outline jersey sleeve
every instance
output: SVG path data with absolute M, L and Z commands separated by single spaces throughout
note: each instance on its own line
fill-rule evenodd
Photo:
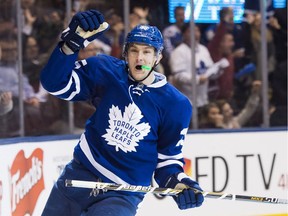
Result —
M 188 130 L 191 118 L 192 112 L 192 108 L 191 104 L 187 98 L 183 98 L 182 100 L 171 104 L 166 109 L 163 119 L 163 124 L 159 130 L 158 153 L 158 163 L 154 175 L 156 181 L 160 187 L 164 187 L 165 184 L 168 178 L 175 173 L 183 172 L 184 160 L 182 152 L 183 143 Z
M 94 57 L 79 61 L 77 61 L 77 54 L 65 55 L 61 50 L 59 44 L 54 50 L 49 59 L 48 62 L 41 72 L 41 83 L 46 90 L 51 94 L 59 98 L 69 101 L 73 101 L 90 100 L 96 88 L 97 87 L 106 85 L 108 75 L 105 79 L 103 67 L 107 65 L 107 58 L 99 57 Z

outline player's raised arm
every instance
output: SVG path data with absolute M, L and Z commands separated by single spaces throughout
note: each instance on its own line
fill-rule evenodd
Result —
M 86 75 L 84 77 L 82 72 L 86 64 L 82 62 L 75 63 L 77 60 L 79 50 L 87 46 L 91 42 L 102 34 L 108 29 L 109 25 L 105 22 L 102 14 L 95 10 L 90 10 L 88 11 L 80 12 L 74 15 L 67 29 L 62 32 L 61 39 L 52 53 L 46 65 L 41 73 L 41 82 L 44 88 L 53 95 L 66 100 L 79 100 L 82 98 L 74 98 L 81 90 L 83 94 L 88 95 L 89 93 L 89 87 L 87 84 L 87 80 L 93 80 Z M 81 83 L 85 83 L 82 87 L 85 86 L 86 90 L 81 87 Z

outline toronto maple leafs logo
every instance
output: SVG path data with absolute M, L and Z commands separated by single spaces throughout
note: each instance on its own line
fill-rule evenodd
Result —
M 145 30 L 145 31 L 149 29 L 149 27 L 144 25 L 142 25 L 141 24 L 140 29 Z
M 112 108 L 109 109 L 109 129 L 106 129 L 106 134 L 102 136 L 106 140 L 108 145 L 115 146 L 116 152 L 120 149 L 126 153 L 129 152 L 136 152 L 136 147 L 138 146 L 138 142 L 144 138 L 150 131 L 151 126 L 147 123 L 139 123 L 143 116 L 139 108 L 133 102 L 126 107 L 122 117 L 121 110 L 116 106 L 112 105 Z

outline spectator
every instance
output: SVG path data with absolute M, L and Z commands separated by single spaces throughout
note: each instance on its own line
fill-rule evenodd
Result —
M 257 80 L 253 82 L 252 87 L 251 94 L 249 98 L 246 103 L 245 107 L 243 108 L 239 114 L 235 115 L 234 116 L 234 111 L 228 101 L 224 100 L 222 100 L 218 101 L 219 106 L 221 113 L 223 116 L 223 128 L 228 129 L 235 129 L 243 127 L 249 120 L 252 117 L 256 110 L 260 102 L 261 81 Z
M 262 51 L 261 40 L 261 15 L 260 13 L 256 13 L 254 14 L 249 14 L 245 17 L 247 17 L 247 21 L 244 28 L 243 29 L 243 37 L 245 44 L 244 43 L 245 49 L 245 55 L 250 57 L 252 62 L 256 65 L 256 71 L 252 75 L 253 80 L 260 80 L 262 79 L 261 56 Z M 275 49 L 273 35 L 270 29 L 268 28 L 266 29 L 267 43 L 268 58 L 267 61 L 268 69 L 268 73 L 271 73 L 275 68 Z
M 182 42 L 182 35 L 181 30 L 185 22 L 185 8 L 181 6 L 177 6 L 174 10 L 174 15 L 176 22 L 166 27 L 163 31 L 164 47 L 163 54 L 163 58 L 161 62 L 162 63 L 164 68 L 165 74 L 168 78 L 171 74 L 171 72 L 169 64 L 169 60 L 171 52 Z
M 0 92 L 0 116 L 4 115 L 12 110 L 13 106 L 12 93 L 10 92 Z
M 227 25 L 222 21 L 217 28 L 216 33 L 212 40 L 209 43 L 207 47 L 209 51 L 214 62 L 221 60 L 222 58 L 226 58 L 229 62 L 229 66 L 225 68 L 222 75 L 212 83 L 210 81 L 209 90 L 209 95 L 210 99 L 225 99 L 229 100 L 233 97 L 234 85 L 233 86 L 234 78 L 234 69 L 235 71 L 234 59 L 233 48 L 235 44 L 233 35 L 228 30 Z
M 134 7 L 132 11 L 129 16 L 129 21 L 130 27 L 129 25 L 129 30 L 131 30 L 137 26 L 137 25 L 141 24 L 145 24 L 145 25 L 149 23 L 147 18 L 149 10 L 149 8 L 145 7 L 147 8 L 138 7 Z M 124 41 L 124 36 L 123 34 L 122 37 L 123 39 L 120 41 Z
M 35 97 L 39 102 L 39 108 L 41 112 L 41 120 L 45 121 L 46 127 L 41 130 L 42 131 L 38 130 L 37 134 L 42 135 L 47 133 L 52 134 L 60 134 L 63 130 L 67 131 L 68 125 L 62 126 L 55 126 L 57 121 L 65 118 L 63 117 L 67 110 L 68 109 L 64 110 L 65 106 L 63 102 L 60 100 L 51 96 L 43 87 L 40 82 L 39 78 L 40 72 L 42 68 L 44 63 L 47 59 L 47 53 L 39 54 L 39 47 L 36 38 L 32 36 L 28 36 L 25 41 L 24 45 L 23 66 L 23 71 L 24 75 L 28 78 L 30 85 L 32 86 L 35 93 Z
M 135 6 L 134 8 L 133 6 L 133 14 L 136 14 L 139 18 L 140 19 L 136 24 L 135 26 L 134 24 L 134 27 L 139 24 L 149 24 L 148 17 L 149 11 L 149 7 L 147 7 L 143 8 L 139 6 Z
M 207 104 L 203 110 L 203 114 L 200 119 L 199 122 L 199 128 L 202 129 L 222 129 L 224 128 L 223 121 L 223 116 L 220 112 L 220 109 L 218 105 L 214 102 L 210 102 L 208 105 Z
M 94 56 L 98 54 L 103 54 L 110 55 L 111 51 L 111 47 L 101 41 L 97 39 L 93 41 L 84 49 L 80 50 L 79 54 L 78 59 L 85 59 L 89 57 Z
M 222 70 L 229 65 L 228 61 L 224 58 L 215 64 L 214 63 L 207 48 L 204 45 L 200 44 L 201 34 L 199 27 L 197 25 L 194 27 L 195 37 L 195 54 L 197 93 L 197 106 L 199 110 L 209 103 L 208 96 L 208 87 L 209 79 L 214 77 L 215 78 L 220 75 Z M 191 59 L 192 61 L 191 52 L 191 43 L 190 24 L 188 23 L 182 27 L 183 42 L 171 52 L 170 59 L 171 74 L 172 79 L 171 80 L 172 84 L 176 87 L 192 101 L 193 86 L 192 81 L 192 66 Z
M 277 65 L 272 77 L 271 84 L 272 96 L 271 100 L 270 119 L 270 125 L 273 126 L 287 126 L 287 73 L 287 60 L 286 60 Z
M 284 8 L 279 8 L 275 9 L 275 11 L 274 15 L 270 17 L 269 22 L 269 26 L 270 28 L 273 33 L 274 42 L 275 50 L 275 56 L 277 64 L 287 61 L 287 0 L 286 2 L 286 7 Z
M 1 130 L 1 137 L 15 136 L 19 136 L 19 92 L 18 88 L 19 82 L 19 73 L 18 68 L 16 63 L 17 59 L 17 42 L 16 37 L 12 36 L 8 38 L 0 38 L 0 46 L 2 50 L 2 56 L 0 64 L 0 92 L 11 91 L 14 107 L 14 109 L 9 114 L 2 116 L 0 120 Z M 26 128 L 25 135 L 36 135 L 38 130 L 41 130 L 42 121 L 39 100 L 36 96 L 33 87 L 29 83 L 28 79 L 24 74 L 22 78 L 23 82 L 23 97 Z M 10 35 L 7 32 L 6 36 Z
M 255 15 L 255 14 L 260 12 L 260 0 L 245 0 L 244 3 L 244 18 L 243 20 L 244 22 L 248 20 L 247 15 Z M 266 7 L 267 17 L 269 20 L 269 17 L 273 16 L 274 12 L 274 8 L 273 1 L 269 0 L 266 0 L 265 4 L 263 3 Z
M 208 44 L 214 38 L 216 31 L 220 24 L 225 26 L 226 30 L 225 31 L 230 33 L 233 35 L 234 39 L 233 53 L 234 57 L 235 71 L 237 71 L 243 68 L 247 63 L 246 61 L 245 63 L 244 52 L 245 50 L 243 46 L 243 39 L 241 38 L 242 34 L 242 25 L 234 22 L 234 11 L 232 7 L 224 7 L 220 9 L 219 14 L 219 23 L 215 24 L 213 24 L 207 28 L 205 32 L 204 37 L 205 44 Z
M 52 46 L 52 45 L 56 44 L 62 29 L 63 29 L 64 24 L 63 11 L 62 11 L 55 9 L 44 9 L 42 13 L 39 17 L 35 23 L 35 31 L 36 31 L 35 35 L 39 45 L 39 51 L 42 55 L 42 53 L 50 54 L 50 50 Z
M 39 73 L 41 69 L 46 61 L 48 57 L 44 54 L 40 54 L 39 51 L 39 46 L 37 41 L 35 37 L 33 36 L 28 36 L 24 42 L 23 51 L 24 55 L 23 56 L 23 72 L 27 77 L 29 81 L 29 82 L 33 87 L 35 92 L 39 91 L 40 84 L 39 79 Z
M 120 58 L 122 57 L 122 49 L 125 35 L 124 28 L 124 24 L 122 18 L 117 14 L 116 13 L 114 9 L 111 9 L 106 12 L 105 17 L 110 26 L 110 29 L 101 36 L 100 35 L 99 40 L 101 40 L 111 46 L 111 55 L 115 57 Z M 143 8 L 141 7 L 135 6 L 129 16 L 129 30 L 133 29 L 136 25 L 143 24 L 148 24 L 148 20 L 147 17 L 149 12 L 149 8 L 147 7 Z
M 105 16 L 110 26 L 110 29 L 101 36 L 100 35 L 99 40 L 103 41 L 106 44 L 111 47 L 111 55 L 118 58 L 121 58 L 122 54 L 122 48 L 121 44 L 123 44 L 123 42 L 121 42 L 124 32 L 123 34 L 124 28 L 124 24 L 121 17 L 116 13 L 114 9 L 111 9 L 106 12 Z
M 36 4 L 38 8 L 44 8 L 42 9 L 52 8 L 57 9 L 61 11 L 65 11 L 66 7 L 66 1 L 62 0 L 40 0 L 42 1 L 36 0 L 36 1 L 35 5 Z
M 1 13 L 0 14 L 0 35 L 1 35 L 7 31 L 14 32 L 18 31 L 17 30 L 15 16 L 16 18 L 16 3 L 15 1 L 11 1 L 5 0 L 7 1 L 1 1 L 0 5 L 0 9 Z
M 174 16 L 176 21 L 175 23 L 168 26 L 163 30 L 164 46 L 164 56 L 165 54 L 168 58 L 170 54 L 182 41 L 182 35 L 181 30 L 185 22 L 185 8 L 181 6 L 177 6 L 174 10 Z
M 235 24 L 234 21 L 234 12 L 232 7 L 224 7 L 220 9 L 219 14 L 219 23 L 215 24 L 209 25 L 205 32 L 205 40 L 208 42 L 210 42 L 213 38 L 215 36 L 215 32 L 217 28 L 220 23 L 225 23 L 227 28 L 230 32 L 232 32 Z
M 31 34 L 35 33 L 34 24 L 36 21 L 38 17 L 35 5 L 35 0 L 21 0 L 22 15 L 23 15 L 22 19 L 23 23 L 22 32 L 25 36 L 33 35 Z
M 220 24 L 224 24 L 226 27 L 227 31 L 234 35 L 235 43 L 235 54 L 238 54 L 239 50 L 237 50 L 243 48 L 242 40 L 241 39 L 241 35 L 242 29 L 241 24 L 238 24 L 234 22 L 234 11 L 232 7 L 224 7 L 220 9 L 219 14 L 219 23 L 213 24 L 212 24 L 206 28 L 208 29 L 205 30 L 204 37 L 205 44 L 207 44 L 212 40 L 215 35 L 217 29 Z
M 87 6 L 93 1 L 89 0 L 74 0 L 73 5 L 73 11 L 76 13 L 80 11 L 84 11 L 87 10 Z

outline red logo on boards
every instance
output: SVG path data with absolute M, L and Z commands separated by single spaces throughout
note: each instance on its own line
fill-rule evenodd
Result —
M 189 176 L 192 176 L 192 161 L 190 159 L 186 158 L 184 158 L 184 160 L 185 164 L 183 168 L 184 168 L 184 172 Z
M 10 170 L 11 188 L 11 212 L 12 216 L 16 216 L 23 215 L 27 214 L 32 215 L 40 193 L 44 190 L 43 167 L 43 150 L 37 147 L 32 153 L 29 158 L 26 158 L 23 150 L 19 151 L 15 158 L 13 162 Z

